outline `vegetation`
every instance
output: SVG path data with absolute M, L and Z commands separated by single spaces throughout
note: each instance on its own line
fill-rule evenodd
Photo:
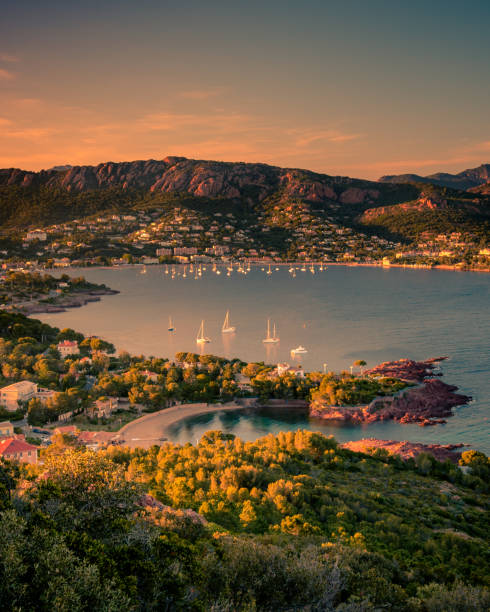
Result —
M 375 397 L 389 395 L 396 393 L 406 387 L 407 383 L 398 379 L 386 377 L 376 378 L 362 378 L 345 372 L 340 375 L 330 373 L 323 378 L 318 389 L 311 394 L 312 399 L 316 400 L 320 400 L 334 406 L 353 406 L 370 403 Z M 357 364 L 361 367 L 365 365 L 364 361 L 360 360 Z
M 197 446 L 167 444 L 144 451 L 114 448 L 96 453 L 80 449 L 62 441 L 43 451 L 43 467 L 21 467 L 6 463 L 0 465 L 0 604 L 3 610 L 35 609 L 44 610 L 317 610 L 482 611 L 488 609 L 488 496 L 485 492 L 490 471 L 487 457 L 469 456 L 464 461 L 479 465 L 480 475 L 465 476 L 457 467 L 425 457 L 405 463 L 394 457 L 364 455 L 340 449 L 332 438 L 300 431 L 268 436 L 250 444 L 219 432 L 207 432 Z M 142 496 L 148 491 L 167 506 Z
M 0 305 L 11 305 L 17 303 L 39 301 L 56 303 L 59 298 L 75 295 L 81 292 L 88 292 L 102 289 L 107 290 L 107 286 L 89 282 L 83 277 L 71 277 L 65 273 L 58 278 L 46 273 L 23 271 L 10 271 L 1 279 L 0 290 Z

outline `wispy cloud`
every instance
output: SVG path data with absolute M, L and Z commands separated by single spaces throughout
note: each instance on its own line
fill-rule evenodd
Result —
M 6 118 L 0 117 L 0 128 L 4 127 L 8 127 L 12 125 L 12 121 Z
M 363 137 L 365 135 L 358 133 L 349 133 L 334 129 L 323 129 L 311 128 L 309 129 L 298 129 L 290 130 L 289 132 L 295 139 L 296 146 L 301 147 L 306 147 L 316 143 L 339 143 L 357 140 Z
M 235 113 L 208 113 L 202 114 L 182 113 L 164 112 L 145 115 L 139 122 L 140 126 L 149 130 L 160 131 L 173 131 L 187 128 L 202 129 L 208 131 L 213 130 L 224 131 L 222 130 L 239 131 L 244 130 L 247 123 L 250 130 L 250 124 L 254 118 L 245 114 Z
M 14 55 L 6 53 L 0 53 L 0 61 L 3 62 L 14 63 L 20 61 L 18 57 Z
M 0 80 L 2 80 L 6 81 L 14 79 L 14 74 L 11 72 L 5 69 L 0 68 Z
M 183 91 L 179 93 L 179 97 L 191 100 L 204 100 L 218 96 L 222 94 L 226 91 L 227 87 L 213 87 L 215 88 L 210 88 L 189 90 Z

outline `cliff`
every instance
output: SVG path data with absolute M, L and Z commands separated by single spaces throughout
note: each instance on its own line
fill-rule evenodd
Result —
M 370 454 L 379 449 L 384 449 L 390 454 L 399 456 L 404 460 L 413 459 L 422 453 L 427 453 L 432 455 L 439 461 L 443 462 L 448 460 L 455 464 L 458 463 L 461 453 L 458 449 L 462 448 L 464 444 L 450 444 L 446 445 L 417 443 L 405 441 L 383 440 L 372 438 L 367 438 L 361 440 L 348 442 L 341 445 L 342 448 L 356 452 L 360 452 Z

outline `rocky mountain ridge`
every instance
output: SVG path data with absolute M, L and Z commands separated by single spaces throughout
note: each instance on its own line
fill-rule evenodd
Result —
M 489 182 L 490 180 L 490 164 L 482 164 L 475 168 L 465 170 L 456 174 L 445 173 L 441 172 L 425 176 L 415 174 L 385 175 L 379 178 L 377 182 L 388 183 L 428 183 L 444 187 L 449 187 L 454 189 L 469 190 Z
M 34 172 L 12 168 L 0 170 L 0 186 L 7 186 L 61 188 L 70 193 L 116 188 L 145 190 L 154 193 L 187 193 L 194 196 L 206 197 L 243 198 L 260 202 L 273 193 L 279 191 L 284 198 L 299 198 L 313 202 L 329 201 L 347 204 L 375 203 L 382 192 L 391 192 L 396 199 L 397 188 L 382 189 L 374 182 L 315 173 L 307 170 L 284 168 L 264 164 L 220 162 L 187 159 L 182 157 L 167 157 L 162 160 L 152 160 L 114 163 L 108 162 L 93 166 L 75 166 L 65 169 L 53 169 Z

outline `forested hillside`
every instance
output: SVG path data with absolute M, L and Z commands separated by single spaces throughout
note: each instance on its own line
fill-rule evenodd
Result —
M 37 609 L 46 610 L 331 610 L 482 611 L 488 609 L 490 598 L 485 586 L 489 577 L 488 506 L 485 481 L 489 473 L 488 461 L 482 454 L 465 453 L 474 475 L 465 477 L 457 468 L 423 455 L 406 463 L 382 453 L 370 456 L 339 449 L 333 439 L 302 431 L 269 436 L 250 444 L 214 431 L 205 435 L 197 446 L 168 444 L 145 451 L 117 449 L 96 453 L 77 449 L 67 436 L 60 436 L 45 454 L 42 468 L 22 468 L 6 463 L 0 467 L 0 603 L 3 610 Z
M 342 226 L 362 228 L 367 232 L 380 232 L 389 237 L 410 241 L 417 232 L 429 229 L 442 232 L 454 229 L 462 218 L 468 231 L 488 231 L 483 226 L 488 221 L 489 199 L 485 193 L 469 193 L 422 183 L 375 182 L 315 173 L 306 170 L 286 169 L 261 164 L 227 163 L 169 157 L 159 161 L 154 160 L 122 163 L 106 163 L 95 166 L 80 166 L 36 173 L 14 169 L 0 170 L 0 223 L 6 233 L 24 228 L 65 222 L 107 212 L 127 212 L 137 207 L 179 206 L 184 198 L 193 209 L 211 206 L 216 210 L 232 210 L 240 215 L 246 210 L 252 222 L 263 224 L 262 216 L 276 217 L 299 206 L 321 224 L 326 214 Z M 438 211 L 436 215 L 426 215 L 426 209 Z M 415 222 L 417 229 L 407 230 L 405 226 L 411 227 Z M 289 235 L 287 230 L 282 236 L 282 243 Z M 273 218 L 271 225 L 282 225 Z M 422 213 L 414 216 L 414 209 Z

